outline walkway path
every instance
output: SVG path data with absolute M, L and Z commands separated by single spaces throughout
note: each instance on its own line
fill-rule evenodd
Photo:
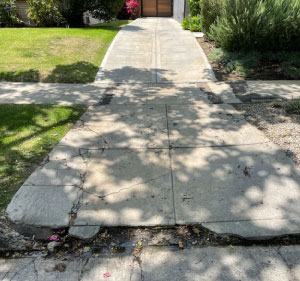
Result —
M 202 50 L 191 32 L 183 30 L 178 22 L 172 19 L 160 18 L 148 18 L 146 19 L 139 19 L 128 25 L 119 32 L 106 55 L 95 81 L 97 83 L 148 83 L 175 83 L 198 82 L 210 81 L 215 79 L 214 74 Z
M 190 40 L 191 36 L 180 30 L 172 20 L 163 19 L 147 20 L 139 20 L 122 32 L 113 46 L 100 73 L 100 77 L 106 82 L 124 82 L 107 86 L 96 104 L 90 107 L 73 128 L 54 149 L 46 160 L 29 178 L 17 193 L 7 209 L 7 216 L 20 230 L 37 234 L 49 234 L 51 228 L 70 228 L 70 235 L 82 238 L 90 238 L 98 232 L 101 226 L 147 226 L 185 224 L 200 224 L 218 233 L 231 233 L 247 237 L 263 238 L 276 235 L 300 233 L 300 176 L 299 171 L 285 153 L 272 143 L 257 129 L 251 125 L 229 104 L 219 102 L 238 102 L 237 98 L 225 87 L 221 92 L 213 85 L 209 88 L 207 83 L 180 83 L 189 77 L 200 82 L 203 77 L 209 78 L 207 69 L 196 58 L 189 62 L 189 68 L 183 61 L 178 63 L 176 58 L 183 58 L 189 52 L 200 60 L 202 56 Z M 115 56 L 119 48 L 144 48 L 162 59 L 161 52 L 152 52 L 153 41 L 141 40 L 150 33 L 155 42 L 160 42 L 159 50 L 178 47 L 178 54 L 169 56 L 162 65 L 166 72 L 162 73 L 161 68 L 144 67 L 146 56 L 134 62 L 138 53 L 123 59 Z M 123 34 L 132 34 L 125 40 L 121 41 Z M 150 84 L 154 81 L 169 82 L 165 84 Z M 134 79 L 144 83 L 131 84 L 126 82 L 138 82 Z M 169 32 L 169 26 L 175 27 Z

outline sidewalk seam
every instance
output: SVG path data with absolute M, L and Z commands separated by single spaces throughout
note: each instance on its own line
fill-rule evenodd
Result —
M 173 173 L 172 160 L 171 150 L 170 137 L 170 133 L 168 117 L 168 107 L 166 103 L 165 106 L 166 114 L 167 130 L 168 138 L 169 150 L 168 148 L 169 154 L 169 166 L 170 170 L 171 184 L 172 191 L 173 209 L 174 223 L 176 226 L 176 217 L 175 202 L 174 185 Z

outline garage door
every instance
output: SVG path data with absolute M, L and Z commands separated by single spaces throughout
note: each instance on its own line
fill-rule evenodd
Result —
M 172 15 L 172 0 L 142 0 L 142 16 L 147 17 L 171 17 Z

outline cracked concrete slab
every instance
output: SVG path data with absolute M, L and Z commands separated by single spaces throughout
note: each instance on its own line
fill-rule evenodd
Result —
M 299 207 L 300 201 L 300 175 L 299 171 L 285 153 L 272 144 L 259 145 L 195 148 L 180 148 L 172 150 L 172 163 L 174 179 L 174 187 L 176 222 L 180 224 L 199 223 L 218 233 L 228 233 L 237 234 L 246 237 L 260 237 L 300 233 L 299 223 L 300 211 Z
M 243 116 L 230 105 L 224 104 L 217 105 L 205 104 L 200 105 L 199 104 L 192 106 L 188 105 L 184 106 L 180 105 L 176 105 L 168 106 L 168 116 L 170 140 L 170 145 L 173 147 L 192 147 L 213 146 L 236 145 L 244 145 L 265 143 L 270 141 L 258 129 L 248 123 Z
M 123 149 L 119 150 L 109 149 L 104 151 L 96 151 L 92 153 L 91 160 L 88 167 L 85 183 L 83 188 L 84 192 L 83 200 L 75 221 L 75 225 L 83 221 L 90 225 L 113 226 L 125 226 L 174 225 L 174 218 L 173 199 L 171 179 L 171 175 L 169 164 L 168 150 L 133 150 Z
M 81 119 L 72 130 L 68 132 L 66 136 L 61 140 L 60 145 L 92 149 L 113 148 L 162 148 L 168 148 L 168 144 L 167 123 L 165 109 L 165 105 L 113 105 L 90 108 L 81 118 Z
M 24 226 L 24 230 L 28 227 L 35 227 L 37 228 L 42 227 L 52 229 L 68 227 L 72 210 L 78 199 L 81 190 L 73 186 L 27 186 L 23 185 L 15 195 L 6 210 L 6 215 L 11 222 L 20 227 Z

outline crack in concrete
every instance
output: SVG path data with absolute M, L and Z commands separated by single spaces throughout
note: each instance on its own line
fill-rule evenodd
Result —
M 91 258 L 87 258 L 83 265 L 81 270 L 80 271 L 78 278 L 78 281 L 81 281 L 85 272 L 85 268 L 87 265 L 90 259 Z
M 17 276 L 20 273 L 32 263 L 32 261 L 29 261 L 29 262 L 17 271 L 11 276 L 10 280 L 14 280 L 12 279 Z M 2 279 L 4 281 L 7 275 L 12 271 L 14 267 L 12 266 L 10 269 L 5 275 Z
M 38 271 L 36 267 L 35 259 L 34 258 L 32 262 L 33 264 L 33 268 L 35 275 L 37 281 L 39 280 L 38 276 L 39 277 Z
M 292 271 L 292 267 L 290 266 L 288 262 L 285 258 L 280 251 L 280 250 L 282 246 L 277 247 L 279 248 L 274 248 L 276 252 L 280 257 L 288 269 L 289 273 L 289 274 L 291 278 L 290 280 L 292 281 L 293 280 L 297 280 L 296 275 L 295 277 Z
M 158 180 L 158 179 L 163 177 L 169 175 L 169 171 L 168 173 L 163 174 L 155 178 L 152 178 L 143 182 L 137 183 L 127 187 L 122 188 L 115 192 L 110 193 L 102 196 L 100 196 L 95 193 L 84 190 L 82 191 L 85 193 L 93 195 L 98 198 L 103 199 L 107 197 L 112 195 L 117 194 L 125 190 L 128 190 L 134 187 L 139 185 L 146 184 L 153 181 Z

